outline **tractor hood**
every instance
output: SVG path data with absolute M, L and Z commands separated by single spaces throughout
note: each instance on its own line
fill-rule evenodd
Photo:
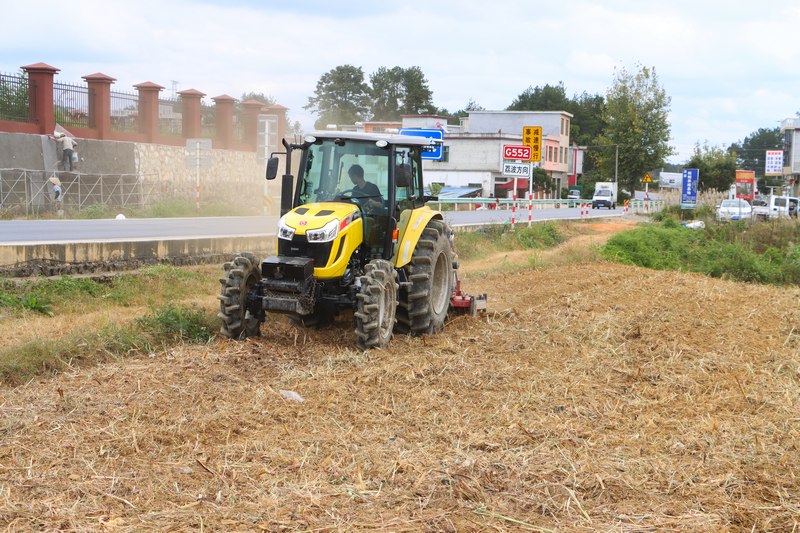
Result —
M 281 225 L 293 229 L 296 234 L 303 235 L 308 231 L 321 229 L 335 219 L 341 224 L 346 225 L 361 216 L 358 207 L 351 203 L 339 202 L 320 202 L 304 204 L 293 209 L 285 214 L 281 220 Z

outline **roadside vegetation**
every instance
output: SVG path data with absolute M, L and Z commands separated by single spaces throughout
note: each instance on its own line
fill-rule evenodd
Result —
M 189 269 L 163 265 L 144 268 L 138 273 L 126 273 L 100 281 L 88 278 L 33 279 L 18 283 L 7 280 L 0 285 L 0 322 L 15 318 L 19 328 L 30 328 L 30 323 L 41 329 L 39 335 L 0 348 L 0 381 L 10 384 L 22 383 L 35 374 L 65 370 L 70 367 L 133 355 L 140 355 L 185 342 L 204 343 L 211 341 L 217 329 L 216 310 L 186 299 L 193 295 L 207 295 L 213 290 L 217 273 L 206 266 Z M 55 326 L 48 327 L 47 318 L 53 320 L 92 314 L 103 313 L 110 318 L 92 327 L 58 331 Z M 117 320 L 118 310 L 131 307 L 134 311 L 132 320 Z
M 702 273 L 713 277 L 745 282 L 753 282 L 780 285 L 800 285 L 800 225 L 790 221 L 751 223 L 743 221 L 722 224 L 710 223 L 703 229 L 688 229 L 670 216 L 660 216 L 661 223 L 644 225 L 632 230 L 620 233 L 608 240 L 601 252 L 605 259 L 660 270 L 676 270 Z

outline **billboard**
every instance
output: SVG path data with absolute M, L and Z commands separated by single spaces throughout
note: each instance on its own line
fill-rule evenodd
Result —
M 681 209 L 694 209 L 697 204 L 697 197 L 699 177 L 699 169 L 684 169 L 682 176 L 682 186 Z
M 783 174 L 783 150 L 766 150 L 765 167 L 765 176 L 779 176 Z
M 735 196 L 738 198 L 744 199 L 751 203 L 754 198 L 755 192 L 755 171 L 751 170 L 736 170 L 735 182 L 736 192 Z
M 659 177 L 659 188 L 669 188 L 680 189 L 682 185 L 682 173 L 674 172 L 660 172 Z

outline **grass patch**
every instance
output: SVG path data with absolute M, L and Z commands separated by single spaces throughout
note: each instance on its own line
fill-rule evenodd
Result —
M 515 250 L 540 250 L 553 247 L 565 241 L 567 237 L 556 223 L 547 222 L 534 224 L 530 227 L 518 227 L 512 232 L 510 226 L 491 226 L 472 233 L 458 233 L 456 239 L 456 248 L 460 257 L 471 260 L 484 258 L 496 253 Z
M 151 313 L 128 324 L 113 324 L 94 331 L 80 331 L 64 337 L 51 339 L 43 337 L 0 351 L 0 380 L 11 385 L 19 384 L 40 373 L 57 372 L 74 366 L 94 363 L 122 357 L 149 353 L 157 349 L 176 345 L 184 342 L 206 343 L 213 339 L 213 332 L 217 326 L 217 319 L 214 313 L 202 309 L 169 304 L 163 307 L 151 309 Z
M 796 243 L 800 242 L 800 225 L 790 222 L 761 223 L 753 224 L 740 221 L 728 224 L 708 224 L 705 230 L 690 230 L 681 226 L 672 218 L 664 218 L 660 225 L 653 224 L 617 234 L 608 241 L 601 251 L 602 256 L 610 260 L 660 270 L 681 270 L 702 273 L 713 277 L 730 279 L 738 281 L 783 285 L 800 285 L 800 252 Z

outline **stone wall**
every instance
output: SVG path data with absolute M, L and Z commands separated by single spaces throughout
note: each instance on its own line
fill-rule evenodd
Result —
M 201 167 L 199 175 L 201 202 L 239 204 L 251 208 L 274 204 L 266 187 L 264 164 L 259 163 L 254 152 L 226 150 L 212 150 L 210 166 Z M 157 180 L 157 188 L 164 194 L 183 199 L 195 199 L 197 176 L 196 167 L 188 168 L 186 162 L 185 148 L 145 143 L 137 143 L 135 153 L 137 171 L 144 176 L 146 180 Z
M 76 170 L 79 174 L 61 177 L 74 181 L 80 179 L 80 174 L 103 175 L 140 174 L 142 177 L 145 190 L 151 192 L 151 201 L 173 198 L 195 201 L 197 175 L 194 167 L 187 168 L 184 147 L 154 144 L 77 138 L 79 159 Z M 220 203 L 243 206 L 243 211 L 276 214 L 279 208 L 280 179 L 268 183 L 264 178 L 265 165 L 258 162 L 255 152 L 230 150 L 212 150 L 210 166 L 200 168 L 200 187 L 201 203 Z M 45 135 L 0 133 L 0 169 L 8 168 L 44 171 L 59 170 L 60 154 L 57 150 L 55 140 Z

